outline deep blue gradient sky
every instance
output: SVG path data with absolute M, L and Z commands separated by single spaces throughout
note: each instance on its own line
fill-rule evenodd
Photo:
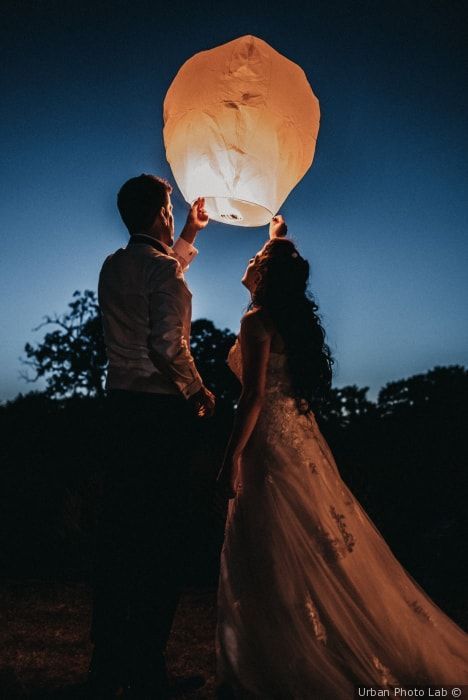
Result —
M 292 235 L 312 265 L 311 287 L 316 296 L 337 362 L 335 385 L 369 386 L 371 398 L 387 382 L 430 369 L 437 364 L 468 364 L 468 195 L 467 60 L 465 3 L 450 1 L 365 2 L 249 3 L 168 3 L 164 11 L 154 2 L 21 1 L 2 3 L 1 155 L 0 358 L 0 400 L 37 387 L 19 380 L 20 358 L 25 343 L 42 337 L 31 331 L 45 314 L 64 311 L 75 290 L 96 289 L 99 269 L 106 255 L 126 243 L 127 235 L 114 204 L 117 190 L 127 178 L 145 171 L 171 177 L 162 142 L 162 104 L 167 88 L 181 64 L 194 53 L 246 34 L 255 34 L 303 67 L 320 102 L 322 116 L 314 165 L 282 207 Z M 186 275 L 194 296 L 194 317 L 208 317 L 218 325 L 236 330 L 249 297 L 239 282 L 246 261 L 264 241 L 268 231 L 211 224 L 198 240 L 200 254 Z M 182 227 L 187 208 L 179 192 L 173 192 L 177 228 Z

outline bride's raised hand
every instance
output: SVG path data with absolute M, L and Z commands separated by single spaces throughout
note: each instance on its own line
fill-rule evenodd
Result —
M 274 216 L 270 222 L 269 229 L 269 239 L 277 238 L 281 238 L 287 236 L 287 225 L 282 215 L 278 214 Z

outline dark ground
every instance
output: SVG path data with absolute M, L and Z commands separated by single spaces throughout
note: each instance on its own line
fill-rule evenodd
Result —
M 72 685 L 84 682 L 92 647 L 88 639 L 91 608 L 90 588 L 83 584 L 31 580 L 27 581 L 8 580 L 0 583 L 0 700 L 15 700 L 23 697 L 47 700 L 72 697 Z M 216 621 L 215 590 L 185 591 L 178 610 L 168 648 L 167 657 L 171 676 L 182 677 L 201 672 L 207 680 L 205 687 L 199 691 L 177 696 L 187 700 L 209 700 L 214 698 L 215 670 L 214 636 Z M 59 692 L 68 687 L 69 692 Z
M 91 651 L 88 635 L 91 612 L 91 592 L 87 585 L 73 582 L 67 583 L 32 579 L 24 581 L 10 579 L 0 583 L 0 700 L 18 700 L 23 697 L 38 700 L 75 700 L 78 694 L 76 686 L 85 680 Z M 167 652 L 168 665 L 172 677 L 179 678 L 201 673 L 206 679 L 206 685 L 198 691 L 176 696 L 182 700 L 215 700 L 215 661 L 214 638 L 216 622 L 216 593 L 214 589 L 184 591 L 175 620 Z M 453 619 L 464 628 L 468 629 L 468 615 L 458 608 Z

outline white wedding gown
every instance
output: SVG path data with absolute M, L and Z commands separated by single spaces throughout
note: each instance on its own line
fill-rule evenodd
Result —
M 314 700 L 353 700 L 355 685 L 383 685 L 393 697 L 393 687 L 438 684 L 468 685 L 468 635 L 428 597 L 397 559 L 363 508 L 342 480 L 330 450 L 313 415 L 300 415 L 290 394 L 285 354 L 270 352 L 266 394 L 257 424 L 241 459 L 241 488 L 229 503 L 218 590 L 218 620 L 216 638 L 218 680 L 234 689 L 235 697 Z M 227 359 L 232 370 L 242 379 L 241 345 L 237 341 Z

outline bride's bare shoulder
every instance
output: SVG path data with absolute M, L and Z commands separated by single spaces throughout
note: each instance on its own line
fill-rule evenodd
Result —
M 250 336 L 254 336 L 263 339 L 271 338 L 273 334 L 273 328 L 270 320 L 267 315 L 262 309 L 254 308 L 254 309 L 247 311 L 241 319 L 241 332 Z

